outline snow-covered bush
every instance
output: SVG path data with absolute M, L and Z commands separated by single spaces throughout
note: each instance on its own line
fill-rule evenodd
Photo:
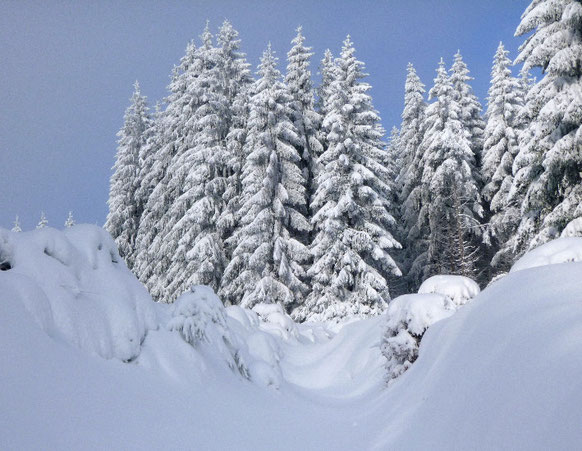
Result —
M 567 224 L 561 234 L 561 237 L 582 237 L 582 217 L 578 217 Z
M 551 241 L 536 248 L 522 256 L 513 266 L 509 272 L 513 272 L 540 266 L 570 262 L 582 261 L 582 238 L 578 237 L 565 237 Z
M 236 336 L 232 334 L 227 322 L 225 308 L 210 286 L 194 285 L 190 290 L 182 294 L 174 303 L 172 316 L 166 327 L 171 331 L 178 331 L 185 341 L 195 347 L 200 347 L 204 344 L 211 346 L 213 350 L 225 359 L 231 369 L 239 371 L 242 376 L 249 378 L 248 370 L 240 351 L 241 346 Z
M 442 294 L 430 293 L 405 295 L 398 297 L 391 302 L 387 311 L 387 323 L 380 350 L 387 360 L 386 367 L 388 380 L 395 379 L 407 370 L 417 358 L 420 342 L 425 332 L 432 324 L 453 314 L 455 310 L 455 306 L 452 301 Z
M 297 338 L 298 336 L 297 325 L 289 315 L 288 315 L 280 304 L 269 304 L 261 303 L 254 306 L 252 310 L 256 313 L 262 322 L 260 327 L 285 339 L 289 339 L 290 337 Z
M 124 361 L 131 361 L 140 354 L 142 344 L 149 330 L 158 328 L 158 322 L 151 298 L 120 258 L 115 244 L 107 232 L 100 227 L 82 224 L 62 231 L 47 227 L 28 232 L 15 233 L 0 229 L 0 262 L 5 270 L 1 272 L 2 283 L 15 287 L 27 309 L 49 335 L 58 335 L 73 345 L 107 359 L 114 358 Z
M 479 294 L 480 289 L 477 283 L 471 279 L 467 277 L 456 275 L 436 275 L 425 280 L 420 287 L 418 291 L 419 294 L 432 293 L 440 294 L 448 298 L 457 306 L 463 305 Z

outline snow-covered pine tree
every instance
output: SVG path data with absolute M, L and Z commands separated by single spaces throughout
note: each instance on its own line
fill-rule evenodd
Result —
M 391 191 L 386 182 L 390 172 L 382 165 L 387 155 L 383 145 L 379 116 L 368 93 L 370 85 L 361 80 L 365 77 L 363 63 L 355 58 L 353 45 L 349 37 L 344 42 L 329 90 L 329 98 L 325 103 L 326 115 L 322 124 L 327 134 L 328 146 L 320 158 L 320 170 L 317 177 L 317 189 L 313 201 L 316 212 L 312 220 L 317 235 L 311 247 L 315 262 L 309 271 L 312 281 L 312 291 L 305 304 L 292 312 L 295 318 L 301 320 L 326 320 L 354 315 L 372 315 L 382 313 L 390 298 L 387 276 L 400 273 L 389 251 L 400 246 L 390 232 L 396 224 L 389 212 Z
M 64 225 L 66 228 L 70 228 L 75 225 L 75 222 L 73 216 L 72 211 L 69 211 L 68 214 L 66 221 L 65 221 Z
M 13 224 L 13 228 L 10 230 L 13 232 L 21 232 L 22 230 L 20 224 L 18 215 L 17 215 Z
M 179 170 L 184 174 L 180 181 L 181 194 L 171 205 L 168 212 L 171 218 L 176 218 L 172 228 L 165 236 L 166 244 L 164 252 L 170 252 L 172 259 L 167 274 L 169 300 L 173 300 L 192 285 L 207 285 L 217 292 L 226 263 L 222 240 L 216 224 L 224 207 L 223 195 L 226 184 L 226 166 L 228 159 L 224 142 L 228 127 L 229 104 L 217 60 L 218 49 L 212 46 L 212 36 L 207 27 L 202 36 L 203 44 L 199 51 L 203 63 L 201 72 L 188 89 L 193 98 L 199 99 L 197 107 L 189 121 L 189 125 L 192 129 L 189 135 L 188 147 L 171 165 L 172 174 Z
M 492 265 L 496 267 L 497 272 L 506 272 L 510 263 L 502 258 L 502 254 L 497 255 L 500 248 L 506 243 L 517 226 L 520 218 L 519 209 L 508 203 L 508 196 L 513 180 L 512 168 L 514 159 L 518 151 L 518 143 L 519 127 L 518 116 L 523 106 L 521 81 L 513 77 L 510 69 L 511 61 L 502 43 L 500 43 L 494 57 L 491 75 L 491 82 L 488 94 L 488 103 L 481 170 L 484 184 L 482 195 L 485 206 L 485 218 L 487 222 L 484 233 L 484 237 L 489 249 L 489 253 L 493 255 Z
M 323 153 L 323 148 L 319 140 L 319 132 L 321 124 L 321 116 L 314 110 L 314 95 L 309 67 L 312 54 L 311 48 L 304 45 L 305 38 L 302 33 L 302 27 L 298 27 L 296 36 L 292 41 L 293 46 L 287 55 L 288 64 L 285 82 L 293 99 L 292 103 L 293 121 L 301 140 L 300 154 L 302 158 L 302 168 L 309 189 L 308 198 L 308 206 L 310 196 L 313 191 L 314 181 L 315 161 Z
M 450 70 L 450 79 L 454 89 L 455 99 L 460 106 L 459 119 L 468 134 L 469 142 L 471 149 L 474 153 L 477 164 L 480 164 L 483 145 L 483 136 L 485 125 L 483 118 L 481 117 L 482 107 L 478 99 L 469 84 L 473 77 L 469 76 L 469 70 L 459 50 L 454 56 L 454 62 Z M 478 172 L 474 176 L 479 177 Z
M 43 212 L 42 210 L 41 215 L 39 222 L 36 227 L 36 229 L 40 229 L 44 228 L 48 226 L 48 221 L 45 215 L 44 210 Z
M 402 168 L 396 180 L 400 207 L 399 221 L 400 233 L 404 246 L 402 263 L 404 268 L 409 292 L 415 291 L 421 283 L 422 275 L 422 266 L 418 264 L 422 259 L 418 260 L 425 250 L 423 238 L 417 225 L 420 208 L 420 201 L 422 170 L 422 155 L 420 146 L 423 136 L 423 126 L 425 117 L 426 103 L 424 99 L 425 87 L 418 76 L 413 65 L 409 63 L 407 69 L 407 75 L 405 85 L 404 105 L 399 140 L 400 153 L 402 157 Z
M 325 117 L 328 111 L 328 105 L 331 94 L 332 84 L 337 76 L 337 68 L 335 60 L 332 53 L 329 49 L 325 49 L 324 56 L 320 64 L 319 74 L 321 75 L 321 84 L 316 90 L 317 97 L 316 104 L 316 108 L 322 117 Z
M 221 27 L 217 38 L 218 42 L 217 65 L 228 106 L 226 113 L 226 134 L 224 138 L 226 149 L 225 173 L 227 178 L 223 198 L 225 205 L 218 220 L 218 228 L 223 240 L 231 237 L 238 223 L 237 213 L 240 207 L 239 202 L 242 189 L 242 169 L 245 158 L 243 147 L 246 138 L 250 91 L 253 81 L 245 55 L 240 51 L 241 41 L 238 33 L 229 22 L 225 21 Z M 233 242 L 231 246 L 225 242 L 224 246 L 227 257 L 229 260 L 235 247 Z
M 513 171 L 515 175 L 512 194 L 518 202 L 523 195 L 521 222 L 517 232 L 510 242 L 515 256 L 558 236 L 570 221 L 582 215 L 582 94 L 582 3 L 578 0 L 534 0 L 525 11 L 515 34 L 519 36 L 532 33 L 521 46 L 516 63 L 524 62 L 524 69 L 539 67 L 544 73 L 543 78 L 532 87 L 528 95 L 524 114 L 532 120 L 520 137 L 520 150 L 515 159 Z
M 457 100 L 458 96 L 441 58 L 433 87 L 429 93 L 429 99 L 436 100 L 426 108 L 425 131 L 420 151 L 422 156 L 421 164 L 423 169 L 420 203 L 419 228 L 424 239 L 428 239 L 424 277 L 436 274 L 454 274 L 474 276 L 476 247 L 479 242 L 480 230 L 479 219 L 482 215 L 479 187 L 475 177 L 476 171 L 475 156 L 470 146 L 469 135 L 461 120 L 461 106 Z
M 181 60 L 179 65 L 174 68 L 171 82 L 168 88 L 170 95 L 165 99 L 167 106 L 160 119 L 160 129 L 163 134 L 159 139 L 159 147 L 156 153 L 156 161 L 152 167 L 150 175 L 151 181 L 150 186 L 155 186 L 149 196 L 143 213 L 138 236 L 138 263 L 136 267 L 138 276 L 148 289 L 153 297 L 160 301 L 169 301 L 166 285 L 166 275 L 172 256 L 163 251 L 170 218 L 167 212 L 174 199 L 179 196 L 179 187 L 175 182 L 170 186 L 174 177 L 185 177 L 183 172 L 174 173 L 169 167 L 187 147 L 186 142 L 191 129 L 188 125 L 193 113 L 196 109 L 198 99 L 194 99 L 188 91 L 190 86 L 200 73 L 202 65 L 198 50 L 193 42 L 189 42 L 185 55 Z
M 117 244 L 120 254 L 126 262 L 129 268 L 133 268 L 136 251 L 136 240 L 140 219 L 135 193 L 140 183 L 139 177 L 140 169 L 140 151 L 146 142 L 151 120 L 149 116 L 146 97 L 141 94 L 139 84 L 136 80 L 134 87 L 134 92 L 131 99 L 131 104 L 125 112 L 123 128 L 118 132 L 118 144 L 116 160 L 110 182 L 110 189 L 108 202 L 109 212 L 104 227 L 112 236 Z
M 301 157 L 296 149 L 301 143 L 298 132 L 291 119 L 292 111 L 292 99 L 286 86 L 280 81 L 281 75 L 276 66 L 276 59 L 269 45 L 262 57 L 250 105 L 249 130 L 245 145 L 247 156 L 243 171 L 243 187 L 241 207 L 241 228 L 237 230 L 235 238 L 237 246 L 223 277 L 221 295 L 223 300 L 249 308 L 258 303 L 280 303 L 289 309 L 301 303 L 307 288 L 303 281 L 304 275 L 303 264 L 309 256 L 308 250 L 296 237 L 309 231 L 310 225 L 301 213 L 306 207 L 306 183 L 299 166 Z

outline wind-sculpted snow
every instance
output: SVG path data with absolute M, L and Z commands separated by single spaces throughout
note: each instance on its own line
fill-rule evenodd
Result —
M 576 237 L 566 237 L 554 240 L 540 246 L 526 254 L 515 263 L 511 269 L 511 272 L 542 266 L 570 262 L 582 261 L 582 238 Z
M 141 345 L 149 330 L 158 327 L 150 296 L 126 267 L 108 233 L 99 227 L 88 225 L 77 225 L 62 232 L 51 228 L 45 228 L 30 232 L 16 233 L 0 230 L 0 254 L 10 267 L 8 271 L 2 272 L 2 287 L 10 286 L 17 291 L 22 302 L 45 331 L 52 335 L 58 333 L 75 346 L 106 358 L 115 358 L 125 361 L 133 360 L 139 354 Z
M 323 323 L 294 324 L 281 307 L 258 304 L 253 311 L 234 306 L 225 308 L 208 287 L 192 287 L 175 305 L 155 304 L 118 259 L 109 237 L 96 227 L 75 225 L 67 233 L 49 229 L 28 233 L 0 232 L 0 369 L 0 447 L 4 449 L 206 449 L 226 450 L 294 449 L 576 449 L 581 441 L 582 393 L 580 389 L 582 329 L 582 263 L 571 262 L 515 271 L 489 287 L 451 316 L 444 305 L 453 303 L 440 294 L 422 294 L 404 303 L 411 309 L 397 309 L 401 317 L 380 316 L 346 324 L 335 334 Z M 416 362 L 390 385 L 385 383 L 385 360 L 380 351 L 381 336 L 388 323 L 402 320 L 414 335 L 426 327 Z

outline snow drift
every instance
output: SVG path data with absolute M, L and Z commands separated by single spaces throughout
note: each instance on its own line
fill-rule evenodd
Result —
M 578 376 L 582 371 L 582 263 L 571 262 L 514 271 L 485 290 L 451 316 L 440 308 L 428 322 L 432 324 L 424 334 L 416 362 L 389 386 L 385 386 L 385 360 L 380 353 L 380 340 L 389 320 L 387 316 L 352 322 L 335 334 L 323 324 L 296 324 L 276 306 L 257 305 L 254 312 L 236 307 L 224 308 L 210 289 L 196 287 L 173 306 L 155 304 L 119 259 L 109 237 L 96 227 L 78 225 L 66 232 L 49 230 L 18 234 L 0 230 L 0 373 L 0 434 L 2 449 L 68 448 L 179 449 L 521 449 L 577 448 L 582 438 L 582 393 Z M 423 299 L 436 298 L 445 303 L 443 294 L 422 294 Z

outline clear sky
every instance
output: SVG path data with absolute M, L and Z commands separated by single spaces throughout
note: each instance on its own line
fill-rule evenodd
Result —
M 134 81 L 138 79 L 151 104 L 164 97 L 172 67 L 179 62 L 189 40 L 198 37 L 209 18 L 213 33 L 226 17 L 240 33 L 243 48 L 255 71 L 260 55 L 270 40 L 280 59 L 280 69 L 285 70 L 285 58 L 297 26 L 302 24 L 307 43 L 316 52 L 311 66 L 314 73 L 327 47 L 337 56 L 347 33 L 351 34 L 359 60 L 365 61 L 375 106 L 380 111 L 385 129 L 399 124 L 407 62 L 414 63 L 424 83 L 430 88 L 440 56 L 450 65 L 454 54 L 459 48 L 474 77 L 473 87 L 483 104 L 488 87 L 491 62 L 499 41 L 503 40 L 513 59 L 522 39 L 512 37 L 529 0 L 373 0 L 341 1 L 313 0 L 275 1 L 213 0 L 165 1 L 3 0 L 0 5 L 0 227 L 11 227 L 15 215 L 20 215 L 23 230 L 34 228 L 43 209 L 51 226 L 62 227 L 68 211 L 73 210 L 76 221 L 103 224 L 106 216 L 109 181 L 116 150 L 116 133 L 122 125 L 124 110 L 128 106 Z

